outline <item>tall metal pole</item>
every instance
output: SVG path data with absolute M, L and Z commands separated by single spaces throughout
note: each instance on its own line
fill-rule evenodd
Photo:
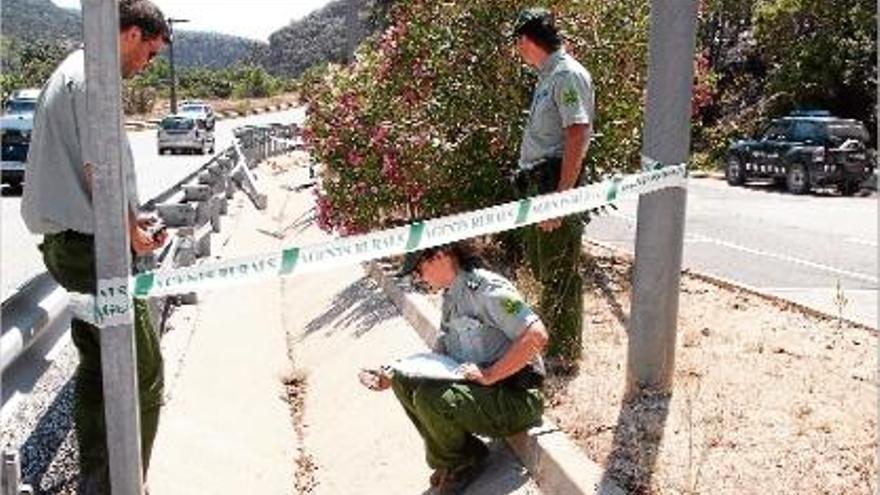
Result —
M 685 217 L 686 189 L 670 188 L 643 197 L 639 199 L 631 314 L 628 342 L 627 393 L 631 395 L 644 387 L 664 391 L 671 387 L 673 378 Z M 664 164 L 677 164 L 688 160 L 690 144 L 690 127 L 697 0 L 652 0 L 647 100 L 643 138 L 643 169 L 654 168 L 656 162 Z
M 177 82 L 175 69 L 174 54 L 175 37 L 174 36 L 174 24 L 189 22 L 189 19 L 167 18 L 170 32 L 169 53 L 171 83 L 170 94 L 170 111 L 173 115 L 177 113 L 177 105 L 176 88 Z
M 100 339 L 107 442 L 111 488 L 113 495 L 140 495 L 142 491 L 142 468 L 135 342 L 133 330 L 133 311 L 127 287 L 131 264 L 127 224 L 128 210 L 124 177 L 122 168 L 124 139 L 120 68 L 118 7 L 116 0 L 83 0 L 83 27 L 85 46 L 85 67 L 88 119 L 83 152 L 86 161 L 95 165 L 96 170 L 93 197 L 95 216 L 95 253 L 99 303 L 108 295 L 117 304 L 110 305 L 116 310 L 100 329 Z
M 169 18 L 170 41 L 169 46 L 170 74 L 171 81 L 170 96 L 170 114 L 177 114 L 176 83 L 176 77 L 174 59 L 174 44 L 173 24 Z

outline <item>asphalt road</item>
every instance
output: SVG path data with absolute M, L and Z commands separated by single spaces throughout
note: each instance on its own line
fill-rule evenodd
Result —
M 842 310 L 844 316 L 877 328 L 878 282 L 877 244 L 878 238 L 878 196 L 845 198 L 832 193 L 817 192 L 806 196 L 794 196 L 767 185 L 758 184 L 747 187 L 730 187 L 722 179 L 690 179 L 684 261 L 686 267 L 741 283 L 835 314 L 842 308 L 835 302 L 840 294 L 847 301 Z M 2 211 L 1 256 L 3 300 L 20 285 L 44 269 L 35 246 L 38 238 L 27 233 L 19 214 L 20 197 L 4 195 L 0 204 Z M 141 200 L 147 200 L 174 184 L 204 163 L 206 157 L 194 155 L 158 156 L 155 145 L 155 130 L 129 133 L 137 165 Z M 587 228 L 586 237 L 630 251 L 634 246 L 636 201 L 622 201 L 617 212 L 595 219 Z M 216 132 L 218 151 L 231 144 L 233 127 L 247 124 L 300 121 L 304 112 L 300 109 L 218 122 Z
M 721 179 L 690 179 L 688 188 L 686 229 L 684 249 L 684 267 L 747 285 L 835 315 L 841 307 L 835 301 L 839 293 L 847 302 L 842 307 L 843 317 L 878 328 L 878 201 L 876 193 L 869 197 L 842 197 L 830 192 L 817 192 L 803 196 L 794 196 L 765 183 L 733 188 Z M 593 220 L 586 228 L 587 238 L 632 252 L 635 239 L 637 200 L 620 202 L 618 211 Z
M 0 228 L 0 284 L 2 288 L 2 300 L 6 299 L 25 282 L 45 269 L 36 246 L 41 237 L 31 235 L 25 227 L 20 215 L 20 196 L 4 187 L 3 195 L 0 199 L 0 213 L 2 217 Z M 139 195 L 142 202 L 149 200 L 175 184 L 209 160 L 207 155 L 158 155 L 156 145 L 156 130 L 128 132 L 136 165 Z M 233 140 L 232 129 L 244 125 L 257 125 L 277 122 L 281 123 L 300 122 L 304 119 L 304 110 L 300 108 L 279 112 L 262 114 L 240 118 L 218 121 L 215 129 L 216 151 L 220 151 L 231 145 Z

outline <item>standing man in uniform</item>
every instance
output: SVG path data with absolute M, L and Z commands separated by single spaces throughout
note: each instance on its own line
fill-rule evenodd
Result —
M 590 139 L 594 115 L 594 95 L 591 75 L 583 66 L 565 52 L 553 15 L 545 9 L 532 8 L 522 11 L 515 22 L 513 34 L 521 59 L 538 72 L 539 79 L 533 95 L 528 122 L 524 131 L 515 183 L 520 194 L 525 197 L 567 190 L 578 185 Z M 583 225 L 579 214 L 559 219 L 551 219 L 525 231 L 527 257 L 533 273 L 543 286 L 540 309 L 551 333 L 547 354 L 559 365 L 567 369 L 576 363 L 582 348 L 583 281 L 580 271 Z
M 94 294 L 96 289 L 94 246 L 95 212 L 92 201 L 93 167 L 83 159 L 84 137 L 88 127 L 83 49 L 69 55 L 56 69 L 43 88 L 35 116 L 33 137 L 25 175 L 26 181 L 22 202 L 22 215 L 29 230 L 44 237 L 40 247 L 46 267 L 59 284 L 71 291 Z M 79 451 L 80 476 L 79 493 L 96 494 L 110 493 L 106 442 L 99 329 L 75 317 L 71 323 L 72 338 L 78 350 L 80 360 L 76 375 L 74 418 Z M 135 300 L 135 333 L 143 466 L 146 473 L 157 428 L 164 381 L 158 334 L 154 329 L 144 300 Z M 129 79 L 145 68 L 170 40 L 170 30 L 161 11 L 148 0 L 119 0 L 119 35 L 120 69 L 122 77 Z M 112 164 L 122 168 L 129 205 L 129 234 L 132 252 L 146 255 L 164 244 L 165 233 L 151 235 L 147 228 L 148 221 L 138 217 L 139 206 L 133 161 L 129 144 L 125 142 L 122 163 Z

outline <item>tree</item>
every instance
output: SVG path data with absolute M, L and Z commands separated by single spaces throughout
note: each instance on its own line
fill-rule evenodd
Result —
M 776 96 L 773 110 L 781 113 L 796 107 L 825 108 L 840 116 L 856 118 L 867 123 L 872 131 L 874 144 L 877 136 L 876 107 L 877 69 L 877 6 L 874 0 L 764 0 L 757 3 L 754 10 L 755 39 L 768 68 L 767 78 L 768 92 Z

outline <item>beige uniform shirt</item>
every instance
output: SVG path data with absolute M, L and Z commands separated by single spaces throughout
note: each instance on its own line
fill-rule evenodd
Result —
M 84 72 L 84 51 L 78 50 L 69 55 L 58 67 L 44 86 L 37 105 L 32 136 L 25 173 L 25 183 L 21 206 L 21 212 L 27 228 L 34 234 L 47 234 L 70 230 L 86 234 L 94 234 L 95 215 L 84 165 L 88 161 L 83 152 L 88 121 Z M 132 211 L 137 212 L 139 207 L 132 153 L 126 136 L 123 143 L 122 164 L 126 187 L 126 196 Z

